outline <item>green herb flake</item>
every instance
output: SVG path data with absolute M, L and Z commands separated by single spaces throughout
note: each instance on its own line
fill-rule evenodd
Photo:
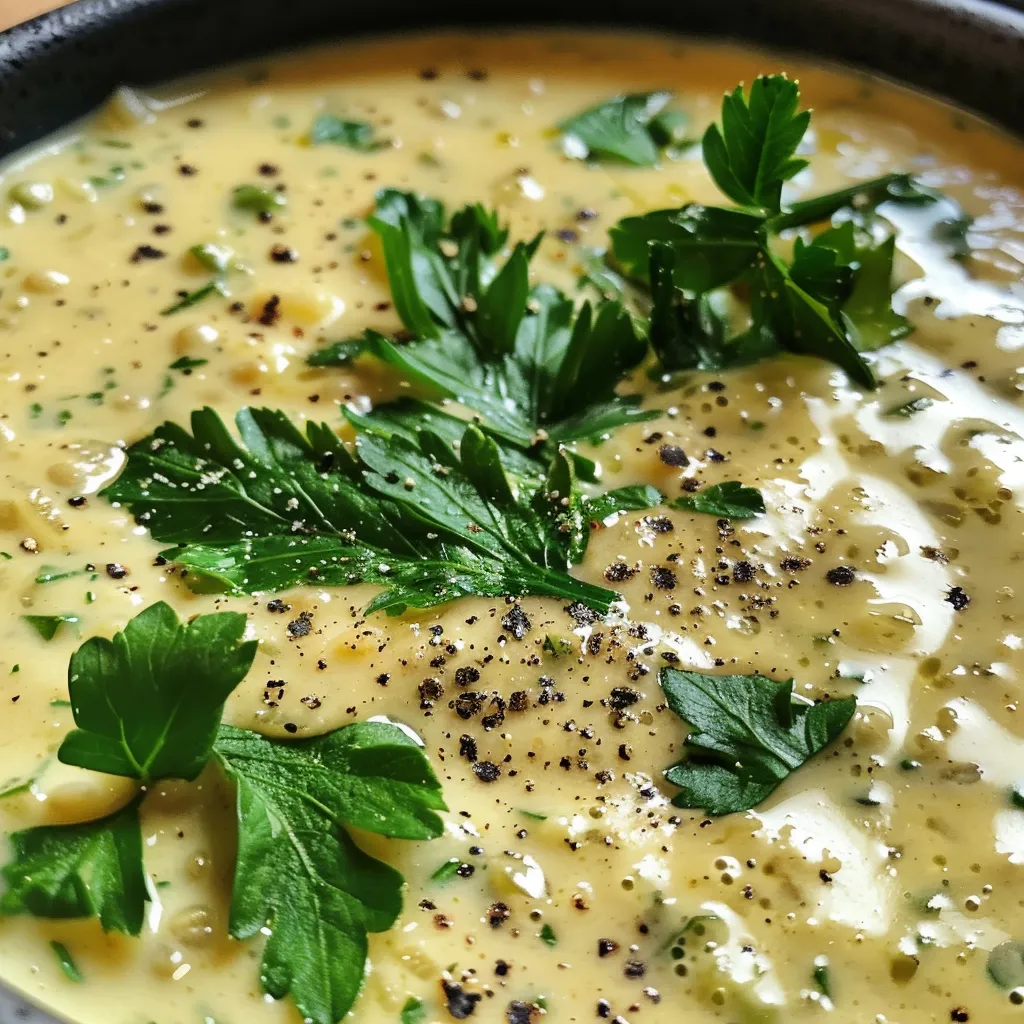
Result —
M 564 637 L 549 634 L 544 637 L 543 650 L 554 657 L 566 656 L 575 653 L 575 648 L 571 639 Z
M 202 358 L 194 358 L 187 356 L 182 356 L 170 364 L 168 369 L 179 371 L 186 375 L 190 374 L 193 370 L 208 364 L 209 360 Z
M 761 491 L 732 481 L 709 486 L 690 495 L 681 496 L 667 502 L 670 508 L 713 515 L 720 518 L 733 519 L 748 519 L 765 513 L 766 509 Z
M 431 874 L 431 880 L 435 882 L 442 883 L 449 881 L 456 876 L 462 863 L 460 859 L 454 857 L 448 859 L 437 869 Z
M 919 412 L 923 411 L 929 408 L 934 404 L 934 400 L 926 396 L 919 396 L 905 402 L 887 409 L 883 412 L 883 416 L 908 418 Z
M 550 924 L 545 923 L 542 927 L 539 933 L 539 937 L 543 943 L 550 948 L 554 948 L 558 942 L 556 934 Z
M 78 616 L 70 613 L 42 615 L 23 615 L 22 619 L 36 631 L 43 640 L 51 642 L 64 625 L 78 626 L 80 620 Z
M 833 999 L 831 972 L 830 966 L 828 960 L 825 956 L 820 956 L 815 958 L 812 976 L 813 980 L 821 995 L 830 1001 Z
M 68 949 L 60 942 L 56 940 L 51 940 L 50 946 L 54 953 L 61 969 L 67 978 L 72 982 L 79 984 L 84 980 Z
M 367 122 L 346 120 L 330 114 L 322 114 L 315 119 L 310 131 L 309 140 L 311 145 L 333 144 L 364 153 L 374 152 L 391 145 L 390 139 L 377 139 L 374 126 Z
M 231 203 L 234 208 L 268 216 L 280 211 L 287 206 L 286 196 L 281 192 L 275 189 L 261 187 L 249 184 L 245 184 L 236 187 L 232 192 Z
M 168 316 L 194 306 L 211 296 L 217 294 L 222 296 L 226 294 L 224 285 L 218 280 L 213 280 L 192 292 L 184 295 L 171 305 L 160 311 L 160 315 Z
M 10 255 L 10 249 L 4 246 L 0 246 L 0 262 L 4 262 L 9 259 Z
M 715 816 L 748 810 L 763 801 L 794 771 L 829 744 L 845 729 L 857 706 L 854 697 L 830 699 L 814 705 L 794 700 L 792 680 L 780 683 L 759 675 L 715 675 L 665 668 L 658 675 L 670 709 L 693 727 L 685 741 L 688 758 L 664 772 L 667 780 L 681 789 L 672 802 L 678 807 L 701 808 Z
M 35 578 L 34 583 L 41 585 L 77 577 L 85 574 L 89 571 L 85 568 L 78 568 L 69 570 L 54 566 L 44 565 L 40 569 Z
M 400 1020 L 401 1024 L 423 1024 L 426 1020 L 428 1015 L 424 1001 L 418 998 L 410 996 L 404 1004 L 400 1012 Z

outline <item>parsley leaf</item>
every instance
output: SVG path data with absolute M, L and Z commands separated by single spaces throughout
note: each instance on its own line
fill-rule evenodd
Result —
M 565 137 L 565 148 L 569 155 L 598 160 L 607 159 L 648 167 L 657 164 L 662 149 L 671 145 L 679 146 L 684 143 L 686 118 L 679 112 L 666 109 L 674 94 L 665 90 L 643 93 L 618 95 L 585 110 L 561 122 L 558 127 Z
M 691 495 L 680 496 L 668 502 L 669 507 L 681 510 L 710 514 L 721 518 L 748 519 L 765 512 L 765 504 L 760 491 L 733 481 L 729 481 L 709 486 Z
M 719 189 L 740 206 L 762 209 L 775 213 L 781 210 L 781 186 L 808 165 L 807 161 L 796 157 L 795 153 L 809 125 L 810 111 L 797 111 L 800 96 L 798 85 L 782 74 L 755 77 L 746 98 L 741 84 L 723 98 L 721 127 L 713 123 L 706 131 L 703 140 L 703 154 L 705 163 Z
M 740 206 L 736 209 L 690 204 L 675 210 L 658 210 L 621 220 L 610 232 L 614 262 L 634 282 L 647 285 L 652 295 L 648 339 L 664 370 L 715 370 L 744 364 L 787 350 L 824 358 L 842 367 L 853 381 L 872 389 L 877 382 L 861 355 L 907 335 L 911 324 L 891 309 L 894 236 L 877 241 L 877 211 L 886 204 L 948 204 L 954 235 L 966 221 L 956 204 L 904 174 L 892 174 L 783 207 L 782 186 L 807 164 L 795 154 L 809 123 L 809 111 L 798 112 L 799 88 L 782 75 L 757 77 L 746 97 L 739 86 L 723 100 L 721 125 L 711 124 L 704 136 L 703 153 L 706 166 L 719 188 Z M 790 260 L 779 251 L 780 232 L 829 220 L 837 221 L 812 239 L 796 237 Z M 738 295 L 747 300 L 749 325 L 733 336 L 728 330 Z
M 148 781 L 167 778 L 195 779 L 205 766 L 219 725 L 225 701 L 250 668 L 258 644 L 255 640 L 239 643 L 247 620 L 242 613 L 226 612 L 199 616 L 182 624 L 168 604 L 161 602 L 147 607 L 111 639 L 91 637 L 72 656 L 69 667 L 69 690 L 76 728 L 64 738 L 57 755 L 62 762 L 100 772 Z
M 376 139 L 374 126 L 368 122 L 347 120 L 330 114 L 322 114 L 315 119 L 310 131 L 309 140 L 311 145 L 335 144 L 360 152 L 373 152 L 390 145 L 390 140 Z
M 665 771 L 666 779 L 682 789 L 672 801 L 677 806 L 705 809 L 709 815 L 721 815 L 748 810 L 767 798 L 788 776 L 840 735 L 854 713 L 856 702 L 852 696 L 813 705 L 793 700 L 793 680 L 781 684 L 760 675 L 715 675 L 665 668 L 658 675 L 670 709 L 694 728 L 686 738 L 687 759 Z
M 192 434 L 169 422 L 129 449 L 125 471 L 103 494 L 126 505 L 157 540 L 179 545 L 163 553 L 186 568 L 193 585 L 249 592 L 274 590 L 312 580 L 329 587 L 365 582 L 384 588 L 366 609 L 399 613 L 407 607 L 429 607 L 465 595 L 503 596 L 533 594 L 577 600 L 605 613 L 617 597 L 612 591 L 574 579 L 567 569 L 582 558 L 588 537 L 574 465 L 565 451 L 556 452 L 543 476 L 515 477 L 499 443 L 469 425 L 460 436 L 457 453 L 451 439 L 422 428 L 413 439 L 392 429 L 360 434 L 354 456 L 327 425 L 308 423 L 305 436 L 280 411 L 243 409 L 236 418 L 241 440 L 235 440 L 212 409 L 192 415 Z
M 402 344 L 375 332 L 334 344 L 309 357 L 313 366 L 341 365 L 367 354 L 387 364 L 434 395 L 455 399 L 481 415 L 484 429 L 524 449 L 549 440 L 542 454 L 549 458 L 558 442 L 601 438 L 614 427 L 651 418 L 656 413 L 639 409 L 639 395 L 619 396 L 615 390 L 625 375 L 643 361 L 648 345 L 620 302 L 585 303 L 577 312 L 571 299 L 550 285 L 529 286 L 529 264 L 541 239 L 517 243 L 500 270 L 493 260 L 507 241 L 507 231 L 499 226 L 496 214 L 478 205 L 459 210 L 447 223 L 440 202 L 386 189 L 378 194 L 377 209 L 369 221 L 383 243 L 390 286 L 398 313 L 415 340 Z
M 360 850 L 346 830 L 346 825 L 389 837 L 424 840 L 441 835 L 442 823 L 434 811 L 444 809 L 439 784 L 418 744 L 389 722 L 355 723 L 316 739 L 289 743 L 271 741 L 247 731 L 223 725 L 215 752 L 223 768 L 237 788 L 238 848 L 230 923 L 231 934 L 243 940 L 271 930 L 262 954 L 261 979 L 265 992 L 277 999 L 290 993 L 303 1017 L 317 1024 L 333 1024 L 345 1017 L 362 987 L 367 953 L 367 933 L 388 930 L 401 912 L 403 878 L 397 871 Z
M 135 800 L 111 816 L 81 825 L 44 826 L 13 833 L 9 836 L 14 858 L 1 869 L 6 888 L 0 900 L 0 915 L 29 914 L 40 917 L 64 919 L 98 917 L 104 930 L 138 935 L 142 928 L 147 892 L 143 864 L 143 848 L 138 816 L 139 800 Z

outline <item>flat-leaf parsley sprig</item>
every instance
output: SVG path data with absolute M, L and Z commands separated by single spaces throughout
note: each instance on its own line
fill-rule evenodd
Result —
M 618 395 L 617 386 L 644 360 L 648 347 L 642 330 L 620 302 L 585 303 L 577 310 L 572 299 L 550 285 L 530 285 L 529 268 L 542 236 L 514 244 L 500 268 L 497 259 L 507 247 L 508 231 L 500 226 L 496 214 L 477 204 L 458 211 L 448 219 L 441 202 L 385 188 L 368 223 L 381 239 L 394 305 L 411 340 L 398 340 L 370 330 L 358 338 L 337 342 L 313 353 L 308 362 L 316 366 L 342 365 L 367 355 L 387 364 L 432 396 L 456 400 L 476 412 L 483 430 L 523 449 L 530 449 L 549 459 L 560 443 L 600 438 L 621 425 L 647 420 L 658 413 L 641 409 L 638 395 Z
M 437 430 L 385 418 L 379 431 L 368 416 L 351 452 L 327 424 L 308 423 L 304 434 L 279 410 L 243 409 L 236 418 L 239 437 L 235 438 L 211 409 L 193 413 L 190 432 L 170 422 L 128 449 L 126 467 L 103 495 L 128 507 L 157 540 L 176 545 L 162 553 L 187 571 L 187 579 L 201 587 L 263 593 L 309 582 L 328 587 L 368 582 L 382 589 L 366 611 L 429 607 L 463 596 L 549 596 L 582 603 L 604 614 L 619 595 L 569 575 L 586 550 L 592 519 L 569 453 L 559 449 L 540 472 L 523 472 L 534 464 L 469 424 L 455 436 L 451 420 L 439 415 Z M 597 499 L 628 511 L 658 503 L 662 495 L 654 488 L 628 488 Z
M 65 763 L 150 783 L 169 778 L 195 778 L 212 759 L 235 790 L 237 845 L 229 925 L 230 935 L 243 940 L 266 934 L 260 970 L 262 989 L 276 999 L 290 995 L 304 1018 L 316 1024 L 337 1024 L 355 1003 L 364 979 L 369 933 L 388 930 L 401 912 L 404 879 L 398 871 L 361 850 L 348 832 L 350 827 L 392 838 L 429 841 L 443 831 L 441 787 L 419 743 L 397 725 L 383 721 L 354 723 L 313 739 L 280 741 L 218 722 L 224 700 L 250 668 L 257 644 L 241 640 L 246 616 L 235 612 L 201 615 L 184 625 L 165 603 L 142 610 L 112 641 L 92 637 L 74 655 L 68 672 L 76 728 L 61 745 L 58 756 Z M 0 913 L 62 919 L 97 918 L 103 929 L 139 935 L 149 897 L 139 816 L 142 792 L 116 813 L 84 824 L 33 828 L 11 835 L 12 860 L 1 869 L 6 889 L 0 901 Z
M 650 322 L 650 341 L 665 370 L 696 369 L 715 370 L 751 362 L 783 350 L 814 355 L 841 366 L 854 382 L 871 389 L 877 383 L 862 354 L 909 334 L 911 324 L 892 310 L 894 237 L 882 229 L 873 212 L 884 202 L 931 204 L 943 197 L 904 174 L 891 174 L 835 192 L 784 206 L 782 187 L 808 165 L 798 151 L 810 122 L 810 111 L 799 110 L 799 86 L 781 74 L 756 77 L 746 95 L 740 85 L 724 97 L 720 122 L 707 128 L 702 145 L 704 162 L 717 187 L 737 205 L 731 208 L 692 204 L 623 219 L 611 231 L 613 261 L 633 279 L 649 286 L 654 306 Z M 734 288 L 749 294 L 747 328 L 730 334 L 729 319 L 720 299 Z M 779 233 L 823 222 L 827 227 L 807 240 L 798 236 L 789 255 Z M 827 222 L 838 213 L 843 218 L 833 226 Z

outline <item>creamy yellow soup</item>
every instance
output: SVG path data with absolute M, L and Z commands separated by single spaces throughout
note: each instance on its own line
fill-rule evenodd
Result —
M 228 721 L 278 737 L 307 737 L 383 714 L 421 735 L 449 806 L 444 837 L 432 842 L 358 841 L 406 876 L 404 911 L 392 930 L 374 935 L 355 1021 L 390 1022 L 414 999 L 428 1022 L 453 1019 L 444 982 L 471 996 L 473 1021 L 774 1022 L 833 1020 L 838 1024 L 1024 1021 L 1024 990 L 996 985 L 986 968 L 991 950 L 1024 937 L 1024 812 L 1011 793 L 1024 776 L 1021 467 L 1024 456 L 1024 160 L 1021 145 L 963 114 L 871 79 L 761 53 L 650 36 L 551 34 L 447 35 L 350 44 L 282 58 L 141 98 L 125 93 L 80 127 L 7 163 L 0 189 L 16 196 L 0 229 L 0 518 L 0 695 L 5 707 L 0 739 L 0 830 L 92 820 L 125 804 L 135 785 L 57 763 L 55 750 L 71 726 L 66 663 L 85 637 L 111 634 L 151 602 L 168 601 L 182 617 L 226 608 L 244 612 L 260 651 L 227 708 Z M 634 382 L 659 416 L 587 449 L 607 486 L 647 482 L 676 497 L 689 479 L 742 481 L 763 491 L 767 514 L 740 523 L 665 508 L 623 516 L 595 535 L 578 575 L 597 584 L 613 577 L 627 604 L 615 619 L 579 625 L 556 599 L 523 598 L 532 627 L 519 641 L 502 624 L 504 600 L 473 598 L 397 617 L 361 613 L 374 589 L 299 587 L 275 596 L 197 595 L 154 557 L 164 546 L 98 493 L 121 469 L 125 446 L 207 404 L 229 421 L 243 405 L 262 405 L 343 428 L 342 404 L 364 411 L 411 388 L 377 363 L 314 370 L 304 360 L 326 341 L 398 327 L 379 247 L 363 221 L 382 185 L 496 208 L 515 240 L 546 231 L 532 273 L 573 293 L 585 245 L 603 249 L 618 218 L 693 201 L 722 202 L 695 148 L 652 168 L 586 163 L 566 155 L 554 125 L 612 93 L 671 88 L 696 134 L 716 117 L 723 91 L 764 71 L 796 76 L 814 116 L 805 147 L 811 166 L 786 187 L 788 198 L 839 188 L 893 170 L 913 172 L 973 214 L 967 259 L 951 260 L 919 210 L 899 209 L 896 306 L 917 329 L 874 361 L 884 387 L 868 393 L 826 362 L 786 355 L 717 374 L 690 372 L 663 389 L 641 372 Z M 265 998 L 259 984 L 260 941 L 227 936 L 234 835 L 231 787 L 210 767 L 197 782 L 154 785 L 140 812 L 152 900 L 140 938 L 102 932 L 97 921 L 0 920 L 0 978 L 33 1000 L 80 1024 L 282 1024 L 301 1020 L 291 1001 Z M 751 811 L 716 818 L 674 807 L 662 771 L 681 757 L 687 725 L 668 711 L 656 675 L 664 665 L 794 679 L 800 696 L 855 695 L 858 710 L 842 737 Z M 186 253 L 198 242 L 230 245 L 243 267 L 226 279 L 228 292 L 166 317 L 160 312 L 210 278 Z M 307 144 L 309 125 L 322 112 L 372 122 L 391 145 L 371 153 Z M 242 183 L 285 187 L 289 206 L 265 224 L 226 199 Z M 22 616 L 71 615 L 46 642 Z M 485 783 L 466 755 L 469 740 L 501 776 Z M 465 667 L 484 708 L 459 715 Z M 666 443 L 686 450 L 690 465 L 670 466 L 658 453 Z M 51 942 L 63 943 L 82 980 L 64 974 Z M 450 859 L 469 866 L 445 881 L 431 878 Z M 261 325 L 257 311 L 277 295 L 280 315 Z M 852 585 L 829 583 L 836 567 L 855 568 Z M 571 651 L 544 649 L 545 636 L 569 637 Z M 931 400 L 910 416 L 891 415 L 915 397 Z M 636 701 L 616 708 L 611 689 L 627 687 Z M 485 717 L 519 693 L 501 721 Z

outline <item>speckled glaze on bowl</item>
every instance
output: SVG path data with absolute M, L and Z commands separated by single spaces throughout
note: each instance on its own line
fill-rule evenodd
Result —
M 146 85 L 278 50 L 340 37 L 458 25 L 492 28 L 508 25 L 577 24 L 589 28 L 617 25 L 739 40 L 868 70 L 950 100 L 1024 137 L 1024 0 L 717 0 L 606 0 L 597 23 L 593 5 L 569 0 L 520 0 L 508 5 L 483 5 L 477 0 L 377 0 L 372 4 L 349 4 L 333 0 L 171 0 L 81 0 L 0 34 L 0 158 L 90 112 L 119 84 Z M 0 1024 L 58 1024 L 53 1017 L 0 987 Z

